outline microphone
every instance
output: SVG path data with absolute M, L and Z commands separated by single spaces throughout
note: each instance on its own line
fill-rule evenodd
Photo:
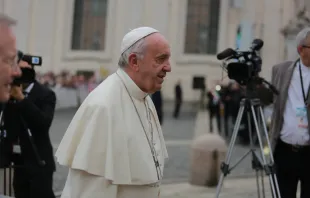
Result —
M 217 59 L 220 60 L 226 59 L 226 58 L 237 54 L 237 52 L 231 48 L 228 48 L 223 51 L 217 54 Z
M 264 41 L 260 39 L 254 39 L 253 41 L 250 49 L 253 51 L 257 51 L 261 49 L 263 47 L 264 43 Z

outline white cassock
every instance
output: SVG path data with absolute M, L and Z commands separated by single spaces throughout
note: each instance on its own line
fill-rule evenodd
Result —
M 69 172 L 65 186 L 63 191 L 62 198 L 159 198 L 160 182 L 162 178 L 164 166 L 164 161 L 168 156 L 161 128 L 154 105 L 150 97 L 140 89 L 122 69 L 118 69 L 118 71 L 110 76 L 94 90 L 89 95 L 76 113 L 67 130 L 60 144 L 56 153 L 56 157 L 59 164 L 69 167 Z M 158 161 L 159 167 L 155 166 Z

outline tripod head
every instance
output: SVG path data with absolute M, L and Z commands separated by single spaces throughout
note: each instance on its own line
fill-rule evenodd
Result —
M 245 98 L 250 100 L 253 99 L 258 99 L 263 102 L 261 103 L 265 106 L 267 106 L 273 102 L 273 96 L 279 94 L 279 91 L 277 90 L 275 86 L 274 86 L 266 80 L 264 78 L 257 76 L 247 83 L 245 86 L 241 87 L 245 94 Z
M 279 92 L 276 88 L 276 87 L 266 80 L 263 78 L 258 76 L 253 78 L 252 79 L 252 80 L 247 83 L 246 86 L 246 90 L 253 90 L 254 92 L 254 88 L 255 89 L 257 85 L 261 85 L 264 84 L 268 86 L 268 90 L 269 89 L 274 93 L 272 94 L 278 95 L 279 93 Z

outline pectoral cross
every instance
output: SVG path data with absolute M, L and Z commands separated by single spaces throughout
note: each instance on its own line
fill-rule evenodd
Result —
M 155 166 L 158 167 L 160 166 L 158 161 L 156 159 L 155 161 Z

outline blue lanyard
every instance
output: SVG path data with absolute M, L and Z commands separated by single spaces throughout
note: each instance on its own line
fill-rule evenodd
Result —
M 308 87 L 308 91 L 306 96 L 304 89 L 303 80 L 303 79 L 301 67 L 301 62 L 299 62 L 299 71 L 301 84 L 302 92 L 303 97 L 305 105 L 307 106 L 308 95 L 309 95 L 310 90 L 310 86 Z

